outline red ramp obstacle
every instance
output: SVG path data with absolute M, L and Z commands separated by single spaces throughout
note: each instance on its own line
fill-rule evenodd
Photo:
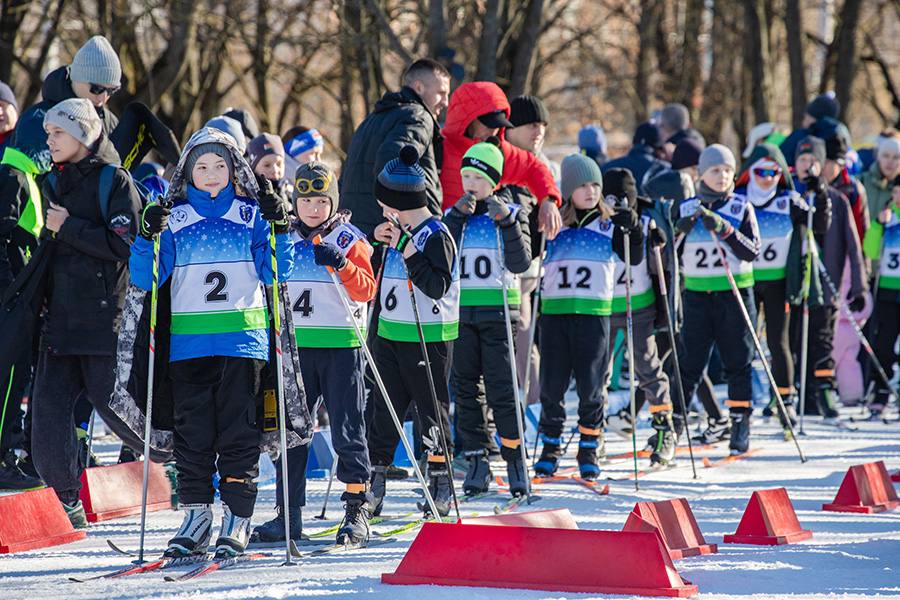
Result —
M 507 526 L 566 529 L 578 530 L 578 525 L 567 508 L 517 513 L 507 513 L 477 517 L 462 518 L 459 522 L 463 524 Z
M 97 522 L 137 514 L 141 511 L 143 468 L 143 461 L 137 461 L 108 466 L 88 468 L 83 472 L 81 480 L 82 486 L 80 496 L 89 522 Z M 171 508 L 171 484 L 162 465 L 151 462 L 149 471 L 147 507 L 148 512 L 157 511 Z
M 872 513 L 882 512 L 896 508 L 900 502 L 883 461 L 870 463 L 852 466 L 848 470 L 833 502 L 823 505 L 823 510 L 841 512 Z
M 783 545 L 809 539 L 813 536 L 811 531 L 802 529 L 785 487 L 775 489 L 755 491 L 751 497 L 735 534 L 724 535 L 724 543 L 767 545 Z
M 492 525 L 464 523 L 452 524 L 428 522 L 422 528 L 395 572 L 382 574 L 382 582 L 389 584 L 462 586 L 542 590 L 556 592 L 627 594 L 648 596 L 689 597 L 699 592 L 697 587 L 681 579 L 658 532 L 622 532 L 552 528 L 539 526 L 502 525 L 494 520 Z M 539 557 L 547 554 L 553 557 L 551 569 Z M 537 518 L 541 521 L 547 519 L 547 515 Z
M 13 494 L 0 497 L 0 554 L 19 552 L 69 543 L 86 538 L 87 532 L 74 530 L 55 492 L 50 487 L 37 490 Z
M 900 482 L 900 470 L 894 472 L 891 476 L 891 481 L 894 482 Z
M 707 544 L 686 499 L 685 498 L 655 502 L 638 502 L 626 521 L 623 531 L 647 531 L 658 530 L 673 560 L 694 556 L 717 553 L 717 544 Z

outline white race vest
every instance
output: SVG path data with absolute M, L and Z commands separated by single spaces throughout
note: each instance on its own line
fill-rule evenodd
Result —
M 632 310 L 638 310 L 653 305 L 655 301 L 655 294 L 652 281 L 648 267 L 648 257 L 645 252 L 644 259 L 637 265 L 631 266 L 632 283 L 631 287 L 632 301 Z M 616 314 L 626 312 L 626 271 L 624 262 L 615 255 L 615 285 L 613 297 L 612 312 Z M 642 214 L 641 219 L 645 240 L 649 235 L 649 225 L 651 218 Z
M 230 333 L 267 328 L 267 316 L 262 285 L 252 255 L 253 229 L 257 208 L 236 198 L 227 212 L 219 218 L 204 218 L 188 204 L 179 205 L 172 212 L 169 222 L 175 245 L 176 262 L 172 274 L 171 303 L 172 319 L 171 330 L 173 334 L 196 335 Z
M 704 292 L 730 290 L 723 259 L 719 254 L 712 233 L 703 226 L 702 219 L 698 216 L 692 230 L 688 233 L 683 246 L 682 259 L 684 279 L 685 290 Z M 735 229 L 739 228 L 748 210 L 753 209 L 744 196 L 733 194 L 726 203 L 714 212 L 729 222 Z M 739 259 L 735 256 L 726 243 L 719 241 L 738 287 L 743 288 L 753 286 L 753 264 Z M 694 198 L 682 202 L 679 208 L 679 218 L 691 217 L 696 213 L 700 205 L 700 201 Z
M 502 293 L 504 278 L 507 286 L 509 305 L 519 306 L 521 295 L 517 276 L 504 267 L 501 254 L 502 242 L 498 227 L 486 212 L 485 214 L 468 216 L 463 228 L 460 252 L 460 278 L 461 288 L 460 305 L 465 306 L 503 306 Z M 507 204 L 514 218 L 520 205 Z
M 297 232 L 293 232 L 291 238 L 294 245 L 295 262 L 288 286 L 298 347 L 317 348 L 354 348 L 360 346 L 355 330 L 326 267 L 315 264 L 313 243 L 302 238 Z M 356 243 L 367 244 L 364 234 L 350 224 L 340 224 L 321 240 L 338 248 L 345 256 Z M 354 318 L 364 335 L 367 318 L 367 303 L 354 301 L 348 297 Z
M 390 248 L 387 252 L 383 269 L 379 296 L 380 304 L 378 335 L 385 339 L 403 342 L 419 342 L 415 316 L 410 298 L 408 277 L 404 257 L 397 250 Z M 429 297 L 416 287 L 413 288 L 426 343 L 455 340 L 458 335 L 460 286 L 459 269 L 454 265 L 450 290 L 439 301 Z M 424 224 L 408 243 L 413 243 L 418 251 L 424 251 L 425 245 L 430 236 L 438 232 L 450 237 L 449 233 L 444 225 L 435 219 L 431 219 Z
M 598 219 L 583 227 L 562 229 L 557 237 L 547 244 L 547 253 L 544 263 L 544 274 L 541 291 L 541 311 L 546 314 L 565 314 L 610 315 L 612 307 L 614 264 L 615 257 L 612 247 L 613 225 L 609 220 L 603 221 Z
M 796 192 L 787 192 L 776 197 L 765 207 L 754 207 L 761 238 L 761 250 L 753 265 L 754 281 L 765 281 L 780 280 L 785 278 L 788 251 L 793 230 L 793 225 L 790 214 L 792 201 L 791 195 Z
M 892 208 L 890 220 L 884 227 L 883 236 L 883 250 L 879 264 L 880 275 L 879 280 L 879 287 L 895 290 L 900 290 L 900 220 Z

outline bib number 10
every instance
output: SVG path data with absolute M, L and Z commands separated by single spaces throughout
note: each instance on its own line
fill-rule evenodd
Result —
M 474 273 L 475 277 L 479 279 L 486 279 L 490 277 L 492 272 L 491 263 L 490 259 L 486 256 L 481 255 L 474 257 L 473 261 Z M 468 270 L 467 259 L 468 257 L 463 256 L 460 260 L 460 279 L 469 279 L 471 274 Z

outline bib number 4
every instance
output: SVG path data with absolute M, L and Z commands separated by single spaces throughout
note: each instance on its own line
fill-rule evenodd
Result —
M 304 289 L 299 295 L 294 303 L 292 310 L 294 313 L 298 313 L 302 318 L 308 318 L 313 313 L 314 309 L 311 300 L 311 289 Z

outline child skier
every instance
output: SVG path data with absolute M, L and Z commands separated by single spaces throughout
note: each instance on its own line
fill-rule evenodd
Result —
M 679 234 L 685 235 L 680 254 L 684 278 L 684 316 L 680 343 L 681 373 L 685 398 L 691 398 L 708 363 L 713 343 L 718 346 L 728 380 L 728 399 L 725 404 L 730 408 L 731 423 L 730 448 L 732 455 L 748 452 L 752 393 L 751 366 L 754 354 L 752 338 L 728 279 L 724 260 L 729 265 L 744 305 L 753 319 L 753 262 L 759 254 L 760 238 L 753 207 L 744 196 L 734 193 L 735 158 L 728 148 L 718 143 L 703 149 L 698 166 L 700 177 L 696 197 L 675 203 L 672 210 L 672 219 Z M 719 246 L 726 255 L 720 255 Z
M 152 285 L 153 237 L 159 233 L 159 283 L 171 278 L 171 341 L 169 375 L 172 381 L 175 417 L 174 441 L 178 494 L 186 512 L 182 526 L 169 542 L 166 556 L 205 554 L 211 538 L 214 472 L 220 472 L 219 490 L 225 509 L 216 546 L 217 555 L 236 555 L 245 551 L 257 492 L 260 431 L 256 424 L 257 402 L 261 395 L 261 373 L 269 356 L 269 329 L 263 285 L 273 280 L 269 222 L 274 224 L 278 277 L 287 277 L 291 271 L 292 249 L 288 232 L 288 206 L 275 194 L 259 193 L 258 204 L 245 195 L 256 190 L 254 176 L 231 137 L 208 127 L 192 135 L 176 168 L 168 197 L 175 205 L 170 209 L 160 204 L 148 204 L 141 217 L 140 237 L 134 244 L 130 261 L 133 284 L 149 291 Z
M 463 488 L 466 494 L 486 493 L 491 475 L 487 456 L 490 441 L 481 394 L 481 379 L 483 375 L 487 405 L 491 408 L 501 441 L 501 455 L 506 462 L 511 495 L 527 493 L 526 466 L 522 462 L 516 416 L 515 382 L 511 378 L 510 351 L 506 329 L 517 323 L 520 300 L 518 274 L 527 271 L 532 259 L 527 211 L 520 206 L 507 204 L 494 194 L 503 172 L 504 158 L 495 138 L 486 141 L 475 144 L 463 156 L 461 169 L 464 194 L 445 214 L 444 221 L 460 248 L 460 325 L 459 338 L 454 346 L 453 363 L 450 381 L 455 394 L 459 429 L 464 455 L 470 463 Z M 504 282 L 505 278 L 511 323 L 505 320 L 502 292 Z M 498 231 L 502 241 L 498 248 Z
M 291 199 L 292 186 L 289 180 L 285 178 L 285 152 L 284 147 L 279 137 L 273 134 L 264 132 L 251 140 L 247 150 L 247 159 L 256 176 L 263 176 L 271 182 L 275 190 L 287 200 Z
M 332 442 L 337 458 L 337 479 L 347 486 L 342 498 L 345 504 L 344 523 L 337 533 L 337 544 L 359 544 L 368 540 L 368 522 L 362 515 L 361 506 L 372 502 L 368 489 L 370 473 L 363 414 L 365 403 L 362 354 L 356 332 L 327 270 L 334 269 L 346 290 L 357 325 L 365 331 L 367 302 L 375 296 L 375 282 L 370 261 L 372 250 L 362 233 L 349 223 L 349 212 L 336 212 L 339 200 L 337 177 L 324 163 L 313 161 L 297 167 L 294 179 L 294 219 L 291 234 L 294 250 L 294 266 L 288 282 L 303 382 L 309 402 L 313 404 L 322 396 L 329 415 Z M 290 531 L 293 539 L 300 539 L 302 527 L 301 506 L 305 505 L 305 478 L 309 445 L 301 445 L 288 450 Z M 255 529 L 252 541 L 273 542 L 285 540 L 281 465 L 276 463 L 276 517 Z M 254 141 L 249 146 L 253 156 Z
M 432 215 L 427 207 L 426 174 L 418 163 L 419 155 L 413 146 L 404 146 L 397 158 L 390 160 L 375 179 L 375 195 L 388 221 L 376 227 L 375 237 L 388 246 L 378 294 L 379 306 L 377 333 L 372 340 L 372 354 L 396 413 L 402 419 L 411 403 L 415 404 L 427 456 L 426 476 L 431 494 L 442 517 L 449 514 L 453 494 L 449 460 L 442 449 L 441 434 L 449 436 L 449 393 L 446 385 L 452 342 L 457 336 L 459 313 L 459 275 L 456 263 L 456 245 L 446 227 Z M 374 414 L 368 440 L 369 454 L 372 465 L 371 488 L 375 499 L 374 514 L 380 514 L 386 489 L 385 476 L 400 438 L 380 392 L 375 394 Z M 409 291 L 410 282 L 414 293 L 441 414 L 437 416 L 429 387 L 416 319 Z
M 586 155 L 574 154 L 564 158 L 561 167 L 561 188 L 564 200 L 563 228 L 558 236 L 548 243 L 541 297 L 542 321 L 539 340 L 541 352 L 540 378 L 542 453 L 534 468 L 537 476 L 549 476 L 556 472 L 561 456 L 561 436 L 566 417 L 564 396 L 574 373 L 579 398 L 578 423 L 580 438 L 577 458 L 581 476 L 585 479 L 595 479 L 599 474 L 597 451 L 602 431 L 604 387 L 609 360 L 610 316 L 613 305 L 615 254 L 624 258 L 624 230 L 630 233 L 631 263 L 637 265 L 643 257 L 643 235 L 637 215 L 632 208 L 615 208 L 602 201 L 603 179 L 598 164 Z
M 879 261 L 879 270 L 876 287 L 876 295 L 875 318 L 877 322 L 877 331 L 875 339 L 875 353 L 882 367 L 890 375 L 893 371 L 893 365 L 898 361 L 894 348 L 900 329 L 900 175 L 893 180 L 891 190 L 891 202 L 877 216 L 877 220 L 866 233 L 863 250 L 868 258 Z M 880 378 L 875 377 L 875 395 L 868 407 L 874 415 L 880 415 L 887 405 L 891 392 Z

